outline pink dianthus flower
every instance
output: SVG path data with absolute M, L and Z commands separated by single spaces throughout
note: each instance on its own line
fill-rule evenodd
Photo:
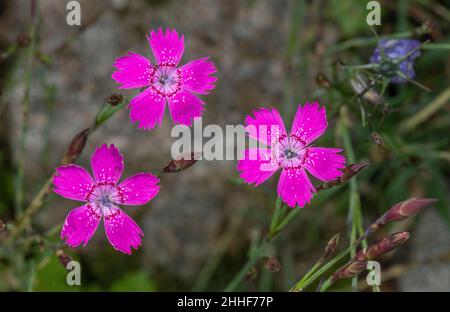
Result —
M 112 73 L 112 78 L 119 84 L 121 89 L 146 88 L 131 100 L 129 105 L 131 122 L 138 122 L 138 128 L 153 129 L 157 123 L 160 125 L 164 114 L 166 101 L 168 104 L 170 113 L 175 124 L 181 124 L 190 126 L 194 117 L 200 117 L 204 109 L 204 102 L 194 94 L 207 94 L 214 88 L 214 84 L 217 78 L 211 75 L 216 72 L 216 67 L 207 57 L 194 60 L 182 66 L 178 67 L 184 51 L 184 35 L 179 36 L 176 30 L 166 29 L 165 34 L 161 28 L 156 31 L 152 31 L 147 38 L 154 56 L 155 64 L 145 57 L 136 53 L 132 52 L 116 59 L 114 66 L 118 69 Z
M 247 183 L 257 186 L 269 179 L 280 168 L 281 173 L 277 189 L 278 196 L 289 206 L 293 208 L 297 206 L 303 207 L 309 202 L 316 191 L 306 172 L 308 172 L 321 181 L 330 181 L 336 179 L 342 175 L 345 162 L 344 156 L 340 155 L 341 149 L 311 146 L 311 143 L 323 134 L 327 127 L 326 111 L 324 107 L 320 108 L 318 102 L 311 104 L 307 103 L 303 106 L 299 105 L 289 135 L 286 131 L 284 123 L 278 111 L 274 108 L 261 108 L 254 111 L 254 117 L 246 116 L 246 131 L 250 137 L 255 139 L 267 146 L 267 148 L 248 149 L 244 151 L 244 156 L 238 163 L 237 169 L 240 173 L 240 177 Z
M 93 177 L 83 168 L 73 164 L 58 167 L 53 182 L 55 187 L 54 192 L 68 199 L 85 202 L 85 204 L 70 211 L 62 228 L 61 237 L 70 247 L 76 247 L 81 244 L 86 245 L 95 232 L 102 218 L 107 238 L 115 249 L 126 254 L 131 254 L 131 247 L 136 249 L 141 245 L 143 233 L 139 226 L 117 205 L 142 205 L 147 203 L 158 194 L 160 188 L 157 184 L 160 180 L 151 173 L 139 173 L 128 178 L 118 184 L 124 168 L 123 157 L 115 146 L 103 145 L 97 148 L 91 158 Z

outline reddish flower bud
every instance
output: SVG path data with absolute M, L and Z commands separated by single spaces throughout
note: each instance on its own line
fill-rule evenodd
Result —
M 415 215 L 419 213 L 429 206 L 437 201 L 437 199 L 428 198 L 422 199 L 411 198 L 399 203 L 394 206 L 387 212 L 386 217 L 386 221 L 399 221 Z
M 265 263 L 265 268 L 271 272 L 277 272 L 281 269 L 281 265 L 279 261 L 276 257 L 272 256 L 271 256 L 269 257 L 268 257 Z
M 30 41 L 30 38 L 28 34 L 19 34 L 16 39 L 16 41 L 17 45 L 21 47 L 25 47 L 29 45 Z
M 353 277 L 358 274 L 367 269 L 367 262 L 365 261 L 354 261 L 346 265 L 334 273 L 332 277 L 332 281 L 334 282 L 340 279 Z
M 6 226 L 2 220 L 0 220 L 0 233 L 1 233 L 6 230 Z
M 90 128 L 87 128 L 79 133 L 73 138 L 65 155 L 62 162 L 64 165 L 72 163 L 80 156 L 84 148 L 88 138 L 88 136 L 90 132 Z
M 348 181 L 365 168 L 371 163 L 367 161 L 365 162 L 358 163 L 352 164 L 350 164 L 345 167 L 343 171 L 343 175 L 339 178 L 335 180 L 328 182 L 322 184 L 317 187 L 317 190 L 321 190 L 330 188 L 344 183 Z
M 395 205 L 377 220 L 367 229 L 365 235 L 366 237 L 372 233 L 373 233 L 382 227 L 388 222 L 393 221 L 400 221 L 407 218 L 415 215 L 419 213 L 429 206 L 437 201 L 437 199 L 421 199 L 411 198 Z
M 62 264 L 65 269 L 67 269 L 67 264 L 73 260 L 66 254 L 62 250 L 58 250 L 56 253 L 56 254 L 58 257 L 59 262 Z
M 168 173 L 174 173 L 179 172 L 188 168 L 195 164 L 200 157 L 202 153 L 196 153 L 192 152 L 192 153 L 184 155 L 182 155 L 176 159 L 173 159 L 163 170 L 163 172 Z
M 409 232 L 399 232 L 383 238 L 377 242 L 371 245 L 365 250 L 359 251 L 355 257 L 356 260 L 361 261 L 369 260 L 374 259 L 391 251 L 395 249 L 405 243 L 409 238 Z

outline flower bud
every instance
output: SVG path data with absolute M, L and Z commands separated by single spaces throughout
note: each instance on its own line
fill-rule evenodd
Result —
M 350 164 L 345 167 L 343 171 L 343 175 L 339 178 L 335 180 L 328 182 L 322 184 L 317 187 L 317 190 L 321 190 L 330 188 L 344 183 L 351 179 L 363 169 L 367 167 L 367 166 L 371 163 L 366 161 L 366 162 L 357 163 L 353 164 Z
M 316 81 L 317 85 L 325 89 L 330 89 L 332 85 L 331 86 L 331 82 L 328 79 L 324 74 L 321 73 L 316 76 Z
M 57 250 L 56 254 L 58 257 L 59 262 L 62 264 L 65 269 L 67 269 L 67 264 L 73 260 L 66 254 L 65 254 L 63 250 Z
M 411 198 L 395 205 L 387 212 L 386 217 L 386 221 L 399 221 L 415 215 L 419 213 L 429 206 L 437 201 L 437 199 L 430 198 L 420 199 L 415 198 Z
M 107 103 L 112 106 L 116 106 L 122 103 L 123 99 L 122 95 L 120 94 L 114 93 L 110 95 L 106 98 Z
M 164 173 L 174 173 L 179 172 L 188 168 L 195 164 L 200 157 L 202 153 L 197 153 L 191 152 L 193 153 L 186 154 L 176 158 L 171 161 L 163 170 Z
M 334 254 L 338 245 L 340 236 L 338 232 L 337 234 L 332 237 L 329 241 L 325 249 L 325 251 L 322 257 L 322 259 L 326 260 L 328 258 L 332 255 Z
M 87 141 L 89 133 L 90 133 L 90 128 L 87 128 L 79 133 L 73 138 L 65 155 L 62 162 L 65 165 L 72 163 L 79 157 L 83 150 Z
M 365 261 L 354 261 L 346 265 L 334 273 L 332 277 L 333 282 L 340 279 L 353 277 L 358 274 L 365 270 L 367 267 L 367 262 Z
M 372 233 L 373 233 L 382 227 L 387 223 L 391 221 L 400 221 L 409 217 L 411 217 L 419 213 L 427 207 L 437 201 L 437 199 L 421 199 L 411 198 L 395 205 L 378 219 L 373 223 L 370 226 L 366 231 L 365 236 L 366 237 Z
M 383 238 L 377 242 L 371 245 L 365 250 L 359 251 L 355 257 L 356 260 L 361 261 L 369 260 L 374 259 L 391 251 L 395 249 L 405 243 L 409 238 L 409 232 L 399 232 Z
M 16 41 L 17 45 L 21 47 L 25 47 L 29 45 L 30 41 L 30 38 L 28 34 L 19 34 L 16 39 Z
M 2 220 L 0 220 L 0 233 L 3 233 L 1 232 L 6 231 L 6 226 Z
M 271 272 L 277 272 L 281 269 L 281 265 L 279 261 L 276 257 L 272 256 L 271 256 L 269 257 L 268 257 L 265 263 L 265 268 Z

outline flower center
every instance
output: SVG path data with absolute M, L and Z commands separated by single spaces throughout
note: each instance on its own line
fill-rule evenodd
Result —
M 291 149 L 286 149 L 284 153 L 286 158 L 289 159 L 293 158 L 297 156 L 297 153 Z
M 99 203 L 103 206 L 110 206 L 112 202 L 109 197 L 108 195 L 102 195 L 99 201 Z
M 307 150 L 308 150 L 305 146 L 304 142 L 295 136 L 287 135 L 283 135 L 279 140 L 272 148 L 275 154 L 274 156 L 278 161 L 279 166 L 287 168 L 298 168 L 302 166 L 307 155 Z
M 181 71 L 175 68 L 175 66 L 170 64 L 161 64 L 155 67 L 155 70 L 153 74 L 150 79 L 150 83 L 152 88 L 159 94 L 166 96 L 171 96 L 177 93 L 181 90 Z

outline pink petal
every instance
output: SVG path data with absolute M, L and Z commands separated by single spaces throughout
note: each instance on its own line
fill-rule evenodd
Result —
M 344 173 L 339 169 L 344 169 L 346 160 L 343 155 L 337 154 L 343 150 L 335 148 L 312 147 L 307 149 L 307 157 L 306 155 L 304 166 L 313 176 L 322 181 L 330 181 L 340 177 Z
M 170 113 L 175 124 L 181 124 L 190 126 L 192 122 L 193 118 L 201 116 L 204 109 L 203 106 L 205 103 L 197 97 L 189 92 L 183 90 L 168 99 Z
M 156 124 L 161 125 L 164 113 L 165 105 L 165 98 L 161 94 L 157 92 L 151 87 L 147 88 L 147 89 L 140 93 L 131 100 L 129 105 L 130 111 L 130 118 L 133 123 L 138 122 L 138 128 L 143 129 L 149 130 L 155 127 Z
M 87 204 L 85 205 L 71 210 L 67 216 L 61 232 L 61 239 L 65 240 L 68 245 L 72 247 L 76 247 L 83 243 L 83 246 L 85 246 L 91 238 L 95 232 L 101 219 L 101 215 L 96 212 L 91 204 Z
M 254 184 L 257 186 L 264 182 L 273 175 L 278 168 L 278 165 L 271 162 L 271 157 L 269 149 L 251 149 L 249 150 L 245 150 L 243 159 L 239 160 L 237 168 L 240 173 L 240 178 L 244 180 L 247 184 Z
M 199 59 L 192 61 L 181 67 L 182 85 L 184 89 L 192 92 L 204 94 L 208 94 L 210 90 L 212 90 L 217 79 L 217 78 L 210 75 L 217 72 L 215 65 L 212 62 L 208 61 L 208 57 Z
M 303 169 L 297 169 L 283 168 L 279 181 L 277 188 L 277 193 L 282 199 L 289 207 L 294 208 L 298 206 L 301 208 L 305 206 L 311 199 L 315 190 L 310 180 L 307 175 Z
M 101 182 L 115 185 L 121 177 L 124 165 L 123 160 L 123 156 L 117 148 L 112 143 L 109 148 L 104 143 L 101 147 L 97 148 L 91 158 L 91 165 L 94 177 L 97 182 Z
M 148 35 L 146 40 L 148 40 L 152 50 L 157 64 L 159 65 L 163 64 L 177 66 L 182 57 L 184 50 L 184 37 L 183 35 L 180 37 L 175 29 L 171 30 L 168 27 L 164 35 L 162 28 L 159 28 L 157 32 L 152 30 L 149 37 Z
M 131 205 L 141 205 L 145 204 L 158 194 L 160 186 L 156 185 L 160 180 L 151 173 L 139 173 L 126 179 L 118 186 L 116 191 L 113 196 L 117 198 L 117 202 L 122 204 Z
M 249 136 L 271 147 L 273 143 L 278 141 L 280 137 L 286 135 L 285 125 L 278 111 L 274 108 L 269 109 L 267 108 L 260 108 L 253 111 L 254 118 L 250 115 L 248 115 L 245 120 L 246 124 L 246 130 Z
M 55 187 L 54 192 L 66 198 L 74 200 L 82 201 L 86 201 L 87 194 L 89 193 L 92 188 L 94 182 L 92 178 L 88 172 L 84 168 L 71 164 L 72 165 L 58 167 L 56 170 L 56 174 L 53 179 L 53 183 Z
M 324 107 L 320 108 L 318 102 L 311 103 L 313 104 L 307 103 L 302 107 L 300 104 L 294 119 L 291 131 L 291 135 L 295 135 L 305 146 L 312 142 L 324 133 L 327 127 L 326 111 Z
M 139 88 L 150 85 L 148 84 L 154 71 L 154 67 L 148 59 L 143 56 L 133 52 L 128 52 L 128 54 L 124 56 L 120 57 L 116 59 L 114 65 L 118 69 L 110 76 L 118 83 L 122 85 L 118 89 L 124 89 Z
M 143 232 L 135 222 L 126 214 L 120 209 L 114 206 L 111 210 L 109 215 L 104 215 L 104 221 L 105 231 L 109 241 L 113 247 L 117 250 L 122 252 L 126 254 L 131 254 L 131 247 L 137 249 L 141 245 L 142 241 Z

